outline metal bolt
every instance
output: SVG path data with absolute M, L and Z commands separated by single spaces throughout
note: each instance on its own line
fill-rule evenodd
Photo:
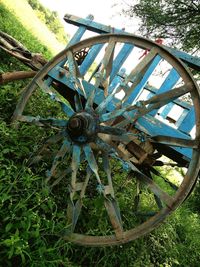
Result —
M 61 77 L 65 75 L 66 71 L 63 69 L 59 69 L 59 76 Z
M 81 120 L 78 118 L 72 118 L 69 122 L 69 127 L 72 129 L 76 129 L 80 128 L 81 124 Z

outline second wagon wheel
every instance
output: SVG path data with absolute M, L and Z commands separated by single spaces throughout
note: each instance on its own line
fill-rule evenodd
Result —
M 47 169 L 47 182 L 50 187 L 62 185 L 66 185 L 66 199 L 67 205 L 66 212 L 67 222 L 63 237 L 67 240 L 83 245 L 100 246 L 122 244 L 140 237 L 148 233 L 161 223 L 168 215 L 180 205 L 190 192 L 196 180 L 199 171 L 200 105 L 199 90 L 188 71 L 180 61 L 163 48 L 155 43 L 137 36 L 108 34 L 95 37 L 82 41 L 64 50 L 49 62 L 34 78 L 24 91 L 13 116 L 13 120 L 29 123 L 52 128 L 53 133 L 45 143 L 38 153 L 39 158 L 45 148 L 58 148 L 50 165 Z M 41 98 L 46 99 L 60 105 L 61 110 L 52 117 L 39 112 L 46 107 L 37 106 Z M 190 112 L 193 112 L 194 127 L 188 132 L 181 129 L 182 124 Z M 87 51 L 85 58 L 77 61 L 81 51 Z M 183 113 L 178 120 L 175 116 L 182 107 Z M 168 116 L 160 116 L 165 112 L 168 108 Z M 175 108 L 175 115 L 169 113 Z M 180 168 L 182 175 L 175 171 Z M 28 103 L 32 103 L 32 109 Z

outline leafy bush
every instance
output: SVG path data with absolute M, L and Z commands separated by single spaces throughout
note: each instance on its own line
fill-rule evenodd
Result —
M 58 14 L 56 11 L 51 11 L 47 8 L 46 8 L 37 0 L 28 0 L 28 2 L 33 9 L 37 15 L 47 26 L 56 36 L 58 40 L 59 41 L 65 44 L 68 42 L 69 36 L 70 35 L 66 35 L 64 28 L 61 23 L 59 19 Z

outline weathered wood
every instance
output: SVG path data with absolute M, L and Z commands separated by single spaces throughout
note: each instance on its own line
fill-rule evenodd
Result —
M 44 57 L 44 56 L 38 53 L 33 53 L 31 52 L 17 40 L 11 36 L 1 31 L 0 32 L 0 48 L 12 56 L 13 56 L 19 60 L 24 64 L 29 67 L 33 70 L 38 70 L 47 63 L 47 61 Z
M 33 78 L 36 74 L 38 72 L 34 71 L 14 71 L 16 72 L 11 72 L 0 74 L 0 84 L 4 84 L 9 82 L 22 79 Z

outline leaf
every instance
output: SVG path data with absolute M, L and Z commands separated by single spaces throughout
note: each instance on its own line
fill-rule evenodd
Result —
M 13 225 L 12 223 L 8 223 L 5 228 L 5 232 L 9 232 L 11 229 Z

